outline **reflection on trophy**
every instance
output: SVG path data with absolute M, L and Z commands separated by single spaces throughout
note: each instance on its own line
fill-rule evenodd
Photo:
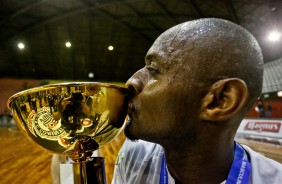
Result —
M 73 177 L 73 183 L 106 183 L 105 179 L 104 160 L 102 157 L 91 157 L 92 153 L 108 143 L 112 140 L 123 130 L 125 119 L 127 112 L 127 106 L 126 97 L 129 91 L 125 88 L 109 84 L 97 83 L 84 83 L 65 83 L 43 86 L 26 90 L 13 95 L 8 101 L 8 105 L 13 112 L 16 123 L 28 139 L 36 143 L 42 147 L 54 153 L 63 154 L 72 159 Z

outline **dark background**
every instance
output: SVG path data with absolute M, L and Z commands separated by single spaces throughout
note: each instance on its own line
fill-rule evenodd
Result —
M 148 49 L 156 38 L 165 30 L 177 24 L 190 20 L 207 17 L 215 17 L 230 20 L 243 26 L 255 35 L 261 45 L 266 63 L 282 57 L 282 42 L 272 43 L 267 40 L 267 35 L 272 29 L 281 30 L 281 15 L 282 1 L 275 0 L 150 0 L 0 0 L 0 78 L 73 80 L 94 81 L 125 81 L 137 70 L 144 65 L 144 57 Z M 18 49 L 17 44 L 22 41 L 26 47 L 22 50 Z M 65 45 L 66 41 L 70 41 L 72 45 L 69 49 Z M 94 74 L 94 78 L 88 78 L 89 71 Z M 115 46 L 113 51 L 108 50 L 109 45 Z

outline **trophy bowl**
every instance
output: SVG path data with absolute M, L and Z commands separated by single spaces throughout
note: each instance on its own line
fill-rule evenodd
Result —
M 15 122 L 27 138 L 32 141 L 51 152 L 59 154 L 65 154 L 71 158 L 74 162 L 79 162 L 88 161 L 94 151 L 109 143 L 112 140 L 124 129 L 127 112 L 127 101 L 128 89 L 111 84 L 90 82 L 73 82 L 71 83 L 64 83 L 47 85 L 29 89 L 18 93 L 10 97 L 8 101 L 8 107 L 12 110 Z

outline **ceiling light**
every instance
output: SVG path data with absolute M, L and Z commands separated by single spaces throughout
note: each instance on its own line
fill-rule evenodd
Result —
M 114 47 L 110 45 L 108 48 L 108 50 L 112 51 L 114 48 Z
M 91 71 L 88 75 L 89 78 L 93 78 L 94 77 L 94 73 L 92 72 Z
M 280 92 L 277 92 L 277 96 L 280 97 L 282 97 L 282 91 L 278 91 Z
M 71 47 L 71 43 L 70 42 L 66 42 L 65 45 L 67 48 Z
M 19 43 L 18 44 L 18 48 L 21 50 L 25 48 L 25 45 L 21 42 Z
M 270 32 L 268 36 L 268 40 L 272 42 L 276 42 L 280 40 L 281 36 L 281 33 L 277 31 L 274 31 Z

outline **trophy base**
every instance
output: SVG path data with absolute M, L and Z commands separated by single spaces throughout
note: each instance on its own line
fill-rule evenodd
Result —
M 90 161 L 81 162 L 63 163 L 60 164 L 60 183 L 63 184 L 106 184 L 105 167 L 104 158 L 102 157 L 91 157 Z

